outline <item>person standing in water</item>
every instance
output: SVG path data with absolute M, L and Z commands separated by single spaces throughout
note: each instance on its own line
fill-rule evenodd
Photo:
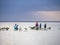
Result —
M 14 30 L 18 30 L 18 25 L 16 23 L 14 26 Z
M 41 22 L 40 24 L 40 30 L 41 28 Z
M 35 24 L 36 27 L 36 30 L 38 30 L 38 22 L 36 22 L 36 26 Z
M 46 24 L 44 24 L 44 28 L 46 31 Z

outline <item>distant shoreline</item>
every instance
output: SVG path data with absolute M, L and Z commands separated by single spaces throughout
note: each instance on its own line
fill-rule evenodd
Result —
M 0 21 L 1 22 L 60 22 L 60 21 Z

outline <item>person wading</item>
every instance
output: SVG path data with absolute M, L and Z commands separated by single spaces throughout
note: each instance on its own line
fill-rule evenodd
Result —
M 44 28 L 46 31 L 46 25 L 45 23 Z
M 41 22 L 40 24 L 40 30 L 41 28 Z
M 36 27 L 36 30 L 38 30 L 38 22 L 36 22 L 36 26 L 35 24 Z

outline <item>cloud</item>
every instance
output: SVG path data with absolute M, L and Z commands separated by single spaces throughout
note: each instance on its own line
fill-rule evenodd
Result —
M 32 13 L 33 15 L 38 17 L 38 19 L 40 19 L 50 21 L 60 21 L 60 11 L 33 11 Z

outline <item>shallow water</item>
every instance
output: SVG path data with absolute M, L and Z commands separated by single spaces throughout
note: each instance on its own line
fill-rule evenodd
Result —
M 48 29 L 47 30 L 44 30 L 44 29 L 43 30 L 31 30 L 30 28 L 29 30 L 24 30 L 22 29 L 21 31 L 15 31 L 13 30 L 13 26 L 15 23 L 0 23 L 0 27 L 9 26 L 11 29 L 8 30 L 8 31 L 0 31 L 0 45 L 60 45 L 60 23 L 47 23 L 47 27 L 51 27 L 51 30 Z M 32 23 L 31 24 L 30 23 L 23 23 L 23 24 L 21 23 L 21 25 L 20 26 L 22 26 L 23 28 L 27 26 L 32 26 L 33 25 Z M 20 24 L 20 23 L 17 23 L 17 24 Z M 28 24 L 26 25 L 26 24 Z M 44 24 L 44 23 L 43 23 Z M 29 25 L 30 24 L 30 25 Z M 23 25 L 23 26 L 22 25 Z

